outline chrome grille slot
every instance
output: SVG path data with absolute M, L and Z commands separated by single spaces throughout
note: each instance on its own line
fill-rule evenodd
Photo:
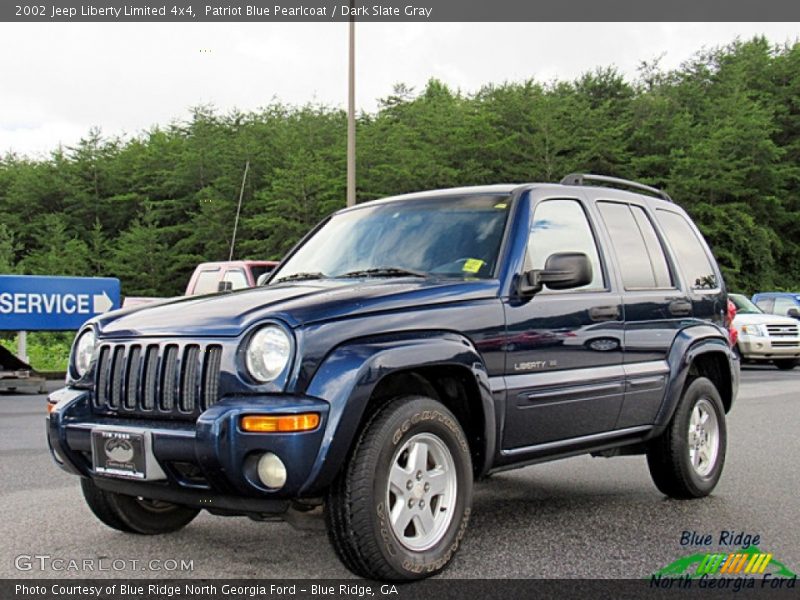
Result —
M 144 392 L 142 397 L 141 408 L 146 411 L 152 411 L 155 407 L 155 402 L 157 382 L 158 350 L 158 346 L 149 346 L 147 349 L 143 385 Z
M 141 358 L 141 347 L 137 346 L 132 346 L 129 351 L 129 356 L 127 364 L 126 391 L 124 402 L 124 407 L 128 410 L 134 410 L 136 407 L 136 400 L 139 395 L 139 387 L 141 368 L 140 362 Z
M 181 381 L 180 409 L 184 412 L 193 412 L 196 407 L 196 400 L 198 383 L 197 379 L 198 369 L 199 346 L 189 346 L 185 349 L 182 364 L 183 373 Z
M 110 393 L 108 397 L 108 403 L 111 408 L 117 409 L 121 406 L 122 390 L 122 381 L 124 369 L 125 346 L 116 346 L 113 351 L 112 355 L 111 372 L 111 386 Z
M 94 397 L 95 401 L 95 406 L 99 408 L 105 405 L 107 401 L 108 370 L 109 368 L 108 360 L 110 349 L 107 345 L 100 349 L 100 353 L 98 359 L 98 364 L 95 388 L 96 392 Z
M 203 372 L 203 408 L 206 409 L 215 404 L 218 399 L 218 393 L 219 379 L 221 360 L 221 346 L 209 346 L 206 350 L 205 354 Z
M 137 344 L 123 343 L 101 345 L 98 357 L 95 378 L 94 408 L 102 412 L 145 417 L 191 419 L 218 400 L 222 350 L 221 345 L 185 344 L 181 342 L 159 344 Z
M 176 368 L 178 349 L 176 345 L 168 345 L 163 358 L 163 364 L 161 386 L 161 400 L 160 407 L 162 411 L 168 412 L 172 411 L 175 406 L 176 382 Z

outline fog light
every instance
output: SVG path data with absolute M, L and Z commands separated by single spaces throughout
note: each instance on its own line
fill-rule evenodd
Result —
M 257 466 L 257 473 L 260 480 L 265 486 L 271 489 L 280 489 L 285 485 L 287 478 L 287 473 L 285 465 L 278 456 L 272 453 L 265 453 L 259 458 Z

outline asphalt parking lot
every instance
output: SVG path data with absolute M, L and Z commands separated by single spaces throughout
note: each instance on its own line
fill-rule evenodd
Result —
M 800 369 L 786 373 L 770 367 L 744 367 L 738 401 L 729 417 L 728 457 L 722 480 L 712 497 L 693 501 L 668 500 L 654 488 L 643 457 L 601 458 L 580 457 L 499 474 L 477 485 L 472 520 L 465 542 L 451 567 L 441 576 L 451 578 L 503 578 L 518 577 L 593 578 L 644 577 L 695 549 L 679 545 L 684 530 L 716 538 L 725 530 L 761 536 L 759 546 L 796 572 L 800 569 L 800 548 L 797 504 L 798 488 L 797 461 L 800 456 Z M 258 523 L 245 518 L 224 518 L 203 514 L 183 531 L 168 536 L 144 537 L 119 533 L 103 526 L 84 505 L 77 479 L 60 471 L 50 460 L 44 435 L 45 396 L 0 395 L 0 495 L 4 509 L 3 539 L 0 572 L 1 577 L 57 577 L 340 578 L 351 577 L 334 555 L 323 530 L 297 530 L 284 523 Z M 19 556 L 46 556 L 68 560 L 105 559 L 101 564 L 123 568 L 100 572 L 62 571 Z M 156 558 L 165 569 L 182 560 L 191 562 L 192 571 L 144 571 L 142 565 Z

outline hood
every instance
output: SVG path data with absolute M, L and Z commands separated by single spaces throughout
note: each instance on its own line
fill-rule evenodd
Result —
M 96 320 L 100 335 L 107 338 L 119 338 L 145 336 L 174 337 L 186 336 L 199 337 L 225 337 L 236 336 L 252 325 L 266 318 L 280 319 L 292 328 L 315 322 L 385 311 L 394 311 L 424 305 L 444 304 L 496 297 L 499 285 L 497 281 L 475 280 L 471 281 L 400 278 L 392 279 L 376 278 L 359 280 L 333 279 L 280 284 L 206 296 L 181 298 L 154 305 L 150 305 L 106 314 Z
M 798 326 L 800 323 L 798 320 L 788 317 L 770 314 L 739 314 L 738 312 L 733 321 L 735 327 L 740 328 L 745 325 L 753 325 L 764 324 L 779 325 L 783 326 L 792 325 Z

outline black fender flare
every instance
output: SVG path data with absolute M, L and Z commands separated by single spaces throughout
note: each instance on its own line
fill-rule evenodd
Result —
M 712 352 L 725 356 L 731 382 L 731 405 L 735 399 L 738 388 L 739 373 L 738 362 L 723 331 L 712 325 L 707 324 L 688 327 L 680 331 L 674 341 L 667 359 L 670 371 L 669 381 L 667 385 L 663 402 L 655 421 L 656 430 L 660 434 L 670 421 L 676 409 L 687 380 L 692 365 L 698 357 Z
M 324 400 L 331 404 L 325 432 L 312 470 L 301 491 L 301 495 L 314 496 L 330 485 L 342 466 L 357 434 L 369 400 L 378 383 L 391 374 L 416 368 L 442 366 L 458 366 L 469 369 L 475 379 L 480 395 L 484 421 L 483 444 L 483 465 L 477 465 L 478 474 L 485 474 L 495 451 L 496 437 L 494 405 L 484 362 L 472 343 L 466 337 L 450 332 L 416 332 L 410 335 L 381 337 L 354 341 L 337 347 L 323 360 L 306 390 L 306 395 Z

